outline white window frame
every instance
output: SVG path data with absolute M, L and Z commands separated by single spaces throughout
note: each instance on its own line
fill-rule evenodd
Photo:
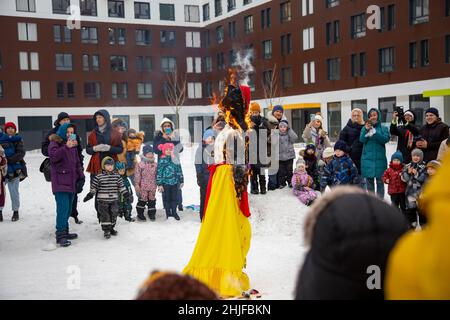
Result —
M 41 98 L 40 93 L 40 82 L 38 81 L 21 81 L 21 91 L 22 99 L 39 99 Z
M 188 82 L 188 98 L 191 99 L 201 99 L 202 97 L 202 83 L 200 82 Z
M 18 40 L 21 41 L 37 41 L 37 24 L 33 23 L 28 23 L 18 22 Z
M 16 11 L 21 12 L 36 12 L 36 9 L 35 0 L 16 0 Z M 20 4 L 22 7 L 26 5 L 27 8 L 19 9 Z
M 184 5 L 185 22 L 189 22 L 196 23 L 200 22 L 200 7 L 197 5 Z M 198 11 L 196 12 L 195 13 L 195 8 Z M 197 16 L 194 15 L 197 14 Z
M 310 27 L 310 28 L 303 29 L 303 51 L 314 49 L 314 27 Z

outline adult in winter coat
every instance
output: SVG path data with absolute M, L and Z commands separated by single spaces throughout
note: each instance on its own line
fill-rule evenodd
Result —
M 50 142 L 50 136 L 56 134 L 61 125 L 66 123 L 70 123 L 70 117 L 68 113 L 64 112 L 59 112 L 57 119 L 54 123 L 54 127 L 45 135 L 44 139 L 41 144 L 41 152 L 45 157 L 49 157 L 48 149 Z M 77 218 L 79 214 L 77 209 L 78 199 L 77 194 L 82 192 L 85 180 L 77 182 L 77 191 L 74 196 L 72 206 L 72 211 L 70 216 L 74 218 L 76 224 L 80 224 L 83 222 Z M 81 139 L 76 130 L 76 126 L 73 126 L 73 130 L 76 135 L 77 146 L 76 147 L 81 164 L 83 167 L 83 162 L 84 158 L 83 153 L 83 149 L 81 145 Z
M 385 145 L 390 141 L 390 135 L 388 129 L 382 126 L 381 121 L 381 115 L 379 109 L 372 108 L 368 114 L 369 118 L 364 127 L 361 129 L 360 140 L 363 144 L 363 151 L 361 159 L 361 170 L 363 178 L 366 178 L 368 191 L 375 192 L 375 182 L 376 184 L 376 192 L 380 198 L 384 198 L 384 184 L 381 178 L 387 168 L 386 150 Z
M 382 178 L 383 182 L 388 185 L 388 193 L 391 198 L 391 202 L 393 206 L 399 209 L 404 213 L 406 209 L 406 200 L 405 195 L 406 185 L 404 181 L 402 181 L 401 176 L 404 168 L 402 152 L 396 151 L 391 158 L 391 162 L 388 169 L 384 173 Z
M 323 119 L 320 114 L 316 114 L 314 118 L 305 128 L 303 132 L 302 137 L 305 143 L 312 143 L 315 145 L 321 159 L 323 152 L 326 147 L 331 147 L 331 143 L 328 136 L 327 132 L 323 128 Z
M 443 141 L 442 142 L 439 149 L 437 159 L 438 161 L 442 161 L 448 152 L 450 144 L 450 138 L 447 139 Z
M 77 181 L 84 180 L 83 170 L 77 149 L 77 141 L 70 139 L 70 135 L 74 133 L 74 128 L 70 123 L 66 123 L 60 126 L 56 134 L 52 134 L 49 138 L 50 142 L 48 150 L 51 166 L 51 175 L 52 191 L 55 197 L 56 203 L 56 243 L 63 247 L 71 245 L 69 240 L 77 238 L 77 234 L 70 234 L 68 220 L 72 211 L 73 198 L 77 192 Z
M 449 128 L 439 117 L 439 111 L 435 108 L 430 108 L 426 111 L 425 116 L 426 123 L 420 130 L 420 134 L 423 139 L 416 142 L 416 147 L 421 149 L 424 153 L 424 161 L 427 163 L 432 160 L 436 160 L 438 156 L 438 153 L 441 143 L 449 137 Z
M 90 175 L 96 175 L 101 173 L 102 169 L 101 165 L 104 158 L 109 157 L 116 161 L 117 159 L 117 155 L 123 152 L 122 138 L 120 133 L 112 128 L 110 116 L 107 110 L 100 110 L 94 113 L 94 120 L 96 124 L 94 130 L 88 135 L 88 143 L 85 151 L 91 156 L 91 158 L 86 171 L 92 174 Z
M 17 128 L 15 124 L 11 122 L 9 122 L 4 125 L 4 133 L 0 133 L 0 145 L 3 147 L 8 164 L 7 169 L 7 173 L 5 181 L 9 191 L 12 205 L 13 216 L 11 220 L 15 221 L 19 220 L 20 197 L 19 190 L 19 183 L 27 177 L 27 170 L 25 160 L 24 162 L 25 151 L 22 138 L 17 132 Z M 1 213 L 4 207 L 0 207 L 0 211 Z
M 285 187 L 287 183 L 292 188 L 291 182 L 293 173 L 293 161 L 295 157 L 294 143 L 297 141 L 298 137 L 296 133 L 290 128 L 287 120 L 281 120 L 279 126 L 279 163 L 278 176 L 277 178 L 280 189 Z
M 196 170 L 197 184 L 200 189 L 200 220 L 203 220 L 207 190 L 210 174 L 208 167 L 214 163 L 214 158 L 213 154 L 215 134 L 213 129 L 208 129 L 203 133 L 202 144 L 198 148 L 196 152 L 195 159 L 195 166 Z
M 398 137 L 397 150 L 401 152 L 404 158 L 404 163 L 408 163 L 411 162 L 411 152 L 415 147 L 415 141 L 419 134 L 419 128 L 415 124 L 416 115 L 412 110 L 407 110 L 404 114 L 404 118 L 403 120 L 407 123 L 400 124 L 397 111 L 393 113 L 393 117 L 390 128 L 390 134 Z
M 315 201 L 307 215 L 304 225 L 304 236 L 306 245 L 310 247 L 303 263 L 299 276 L 295 295 L 296 299 L 305 300 L 362 300 L 373 299 L 380 300 L 384 299 L 384 277 L 388 255 L 400 236 L 407 230 L 403 216 L 394 208 L 371 194 L 366 193 L 360 188 L 345 186 L 340 186 L 325 194 L 319 199 Z M 369 280 L 374 271 L 370 266 L 376 266 L 381 269 L 381 279 L 377 279 L 376 284 Z M 375 285 L 377 289 L 367 285 L 370 283 Z
M 4 151 L 3 147 L 0 144 L 0 208 L 3 208 L 5 203 L 5 179 L 7 172 L 7 160 Z M 0 211 L 0 222 L 4 221 L 3 220 L 3 215 L 1 209 Z
M 277 145 L 278 141 L 274 134 L 279 127 L 280 120 L 287 120 L 284 114 L 284 110 L 281 105 L 277 105 L 273 107 L 272 112 L 268 114 L 267 118 L 271 132 L 271 144 Z M 269 167 L 268 174 L 268 189 L 269 191 L 273 190 L 278 189 L 279 185 L 277 171 Z M 280 168 L 275 163 L 276 162 L 276 155 L 271 154 L 271 158 L 275 158 L 275 159 L 271 159 L 271 167 Z
M 419 232 L 410 232 L 401 237 L 390 254 L 388 261 L 385 286 L 387 299 L 400 300 L 408 299 L 415 300 L 450 300 L 450 258 L 448 252 L 448 245 L 450 241 L 450 233 L 448 229 L 450 222 L 449 208 L 450 204 L 450 190 L 448 186 L 450 179 L 450 154 L 446 154 L 440 169 L 423 191 L 420 203 L 421 210 L 427 217 L 429 221 L 426 228 Z
M 179 133 L 175 129 L 174 123 L 168 118 L 164 118 L 162 121 L 160 126 L 161 130 L 156 132 L 154 139 L 154 143 L 153 145 L 154 149 L 154 153 L 158 155 L 158 162 L 163 154 L 159 147 L 161 145 L 168 143 L 172 143 L 174 146 L 174 153 L 176 160 L 174 160 L 179 162 L 179 153 L 183 152 L 183 147 L 180 141 Z M 178 188 L 177 195 L 177 205 L 179 211 L 183 211 L 183 203 L 182 190 Z
M 347 145 L 348 154 L 351 158 L 356 166 L 358 170 L 358 174 L 361 175 L 361 160 L 363 149 L 363 144 L 360 140 L 360 135 L 361 131 L 364 126 L 363 112 L 360 108 L 356 108 L 352 110 L 351 117 L 346 125 L 340 133 L 339 140 L 344 141 Z

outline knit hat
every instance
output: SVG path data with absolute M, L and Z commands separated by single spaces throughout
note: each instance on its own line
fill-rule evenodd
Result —
M 215 133 L 214 133 L 213 129 L 208 129 L 204 132 L 203 137 L 203 141 L 205 141 L 210 137 L 215 137 Z
M 58 115 L 57 120 L 55 120 L 54 125 L 57 126 L 58 126 L 60 121 L 64 119 L 69 119 L 70 121 L 70 117 L 68 113 L 64 112 L 60 112 Z
M 283 125 L 284 126 L 289 127 L 289 123 L 286 119 L 282 119 L 279 123 L 279 127 Z
M 410 110 L 408 110 L 404 112 L 405 117 L 406 115 L 410 115 L 414 121 L 415 117 L 414 113 Z
M 259 104 L 256 102 L 251 102 L 250 107 L 250 112 L 261 112 L 261 108 Z
M 305 155 L 309 149 L 312 149 L 315 153 L 316 151 L 316 146 L 313 144 L 311 143 L 307 145 L 305 149 Z
M 12 122 L 8 122 L 4 124 L 4 132 L 6 132 L 8 128 L 13 128 L 17 133 L 17 128 L 15 124 Z
M 162 151 L 162 157 L 165 157 L 165 151 L 168 150 L 173 150 L 174 146 L 174 144 L 172 143 L 166 143 L 164 144 L 160 144 L 158 147 L 159 150 Z
M 417 149 L 412 150 L 411 154 L 412 158 L 414 156 L 419 156 L 421 158 L 421 162 L 423 160 L 424 156 L 423 151 L 419 149 L 415 148 Z
M 399 160 L 402 164 L 403 162 L 403 156 L 400 150 L 396 151 L 391 157 L 391 161 L 395 160 Z
M 436 160 L 432 160 L 428 162 L 426 166 L 427 168 L 430 167 L 437 169 L 441 167 L 441 162 L 440 162 Z
M 148 144 L 149 145 L 144 145 L 143 148 L 143 154 L 144 156 L 149 153 L 154 153 L 154 149 L 152 145 Z
M 102 169 L 105 170 L 106 165 L 113 165 L 114 167 L 115 162 L 112 157 L 106 157 L 102 160 L 101 165 Z
M 328 147 L 323 151 L 322 158 L 328 158 L 333 156 L 334 154 L 334 149 L 330 147 Z
M 124 162 L 123 162 L 117 161 L 119 162 L 116 162 L 115 166 L 116 170 L 125 170 L 126 167 Z
M 322 115 L 316 114 L 314 118 L 314 120 L 319 120 L 322 124 L 323 122 L 323 117 L 321 116 Z
M 427 109 L 425 113 L 425 114 L 430 113 L 434 114 L 435 115 L 437 116 L 435 117 L 439 117 L 439 113 L 438 109 L 437 109 L 433 107 L 432 107 L 428 109 Z
M 334 148 L 334 150 L 340 150 L 346 153 L 348 149 L 347 145 L 344 141 L 340 140 L 339 140 L 335 143 Z
M 127 123 L 121 119 L 119 118 L 117 118 L 113 120 L 112 123 L 111 123 L 113 127 L 119 127 L 128 128 Z
M 272 114 L 277 111 L 282 111 L 280 112 L 284 113 L 284 109 L 281 105 L 277 105 L 273 107 Z

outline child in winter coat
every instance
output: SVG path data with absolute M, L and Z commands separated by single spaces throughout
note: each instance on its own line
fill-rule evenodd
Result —
M 305 205 L 309 206 L 317 197 L 317 195 L 313 189 L 314 183 L 312 177 L 308 175 L 306 166 L 305 161 L 300 158 L 296 164 L 296 169 L 294 172 L 291 183 L 292 183 L 294 195 Z
M 391 162 L 388 169 L 384 173 L 382 177 L 382 182 L 388 185 L 388 193 L 391 198 L 391 202 L 393 206 L 399 209 L 403 212 L 406 210 L 406 201 L 405 194 L 406 186 L 405 182 L 401 180 L 401 175 L 404 167 L 403 162 L 403 156 L 400 151 L 396 151 L 391 158 Z
M 428 177 L 431 177 L 435 175 L 437 171 L 441 166 L 441 162 L 437 160 L 432 160 L 428 162 L 426 166 L 427 170 L 427 173 Z
M 332 147 L 328 147 L 323 151 L 322 158 L 322 159 L 318 161 L 318 166 L 319 186 L 319 191 L 323 191 L 326 187 L 327 185 L 331 187 L 331 183 L 330 185 L 329 183 L 322 188 L 322 178 L 325 174 L 325 170 L 327 165 L 331 163 L 331 161 L 333 161 L 334 154 L 334 150 Z
M 316 148 L 314 144 L 308 144 L 305 150 L 301 150 L 299 154 L 301 158 L 299 158 L 299 161 L 302 157 L 305 162 L 306 166 L 306 170 L 309 176 L 312 177 L 314 184 L 313 186 L 314 190 L 320 190 L 320 184 L 319 167 L 318 163 L 319 163 L 318 155 L 316 151 Z M 298 160 L 297 162 L 296 166 L 297 164 L 298 166 Z
M 335 144 L 334 148 L 335 152 L 333 159 L 324 169 L 324 174 L 321 178 L 321 191 L 324 191 L 327 185 L 331 186 L 331 187 L 339 185 L 355 185 L 359 184 L 359 178 L 358 171 L 354 163 L 348 155 L 347 152 L 347 146 L 345 142 L 338 140 Z
M 138 133 L 133 129 L 129 129 L 127 135 L 128 135 L 127 142 L 127 149 L 126 158 L 127 164 L 130 169 L 134 168 L 136 155 L 140 154 L 141 147 L 143 143 L 145 134 L 144 132 L 140 132 Z
M 166 215 L 167 219 L 171 216 L 177 220 L 181 220 L 177 213 L 177 196 L 178 190 L 182 188 L 184 183 L 184 179 L 181 166 L 178 159 L 174 155 L 174 143 L 165 143 L 158 146 L 162 153 L 162 154 L 158 162 L 157 173 L 157 178 L 156 180 L 159 192 L 162 193 L 164 209 L 166 210 Z
M 214 163 L 213 150 L 215 139 L 214 133 L 213 129 L 209 129 L 204 132 L 203 137 L 202 145 L 197 148 L 195 159 L 195 165 L 196 171 L 197 183 L 200 189 L 200 220 L 204 219 L 203 218 L 204 212 L 204 207 L 206 198 L 207 188 L 209 180 L 210 174 L 208 168 L 208 166 Z
M 148 208 L 148 216 L 151 221 L 155 221 L 156 209 L 156 194 L 157 186 L 156 182 L 157 168 L 157 163 L 156 163 L 152 145 L 144 145 L 143 150 L 143 155 L 138 165 L 137 165 L 134 177 L 135 188 L 138 195 L 138 202 L 136 208 L 138 215 L 138 219 L 141 221 L 146 221 L 144 214 L 146 204 Z
M 405 213 L 408 220 L 412 227 L 417 227 L 417 220 L 421 225 L 425 222 L 425 218 L 419 214 L 418 209 L 418 199 L 421 193 L 422 189 L 427 177 L 427 171 L 425 162 L 423 161 L 424 155 L 422 150 L 418 149 L 414 149 L 411 153 L 412 158 L 412 162 L 406 165 L 403 170 L 401 175 L 401 179 L 407 184 L 405 193 L 406 201 L 406 208 Z
M 279 122 L 279 166 L 277 176 L 278 183 L 281 190 L 288 184 L 292 188 L 291 182 L 293 174 L 293 161 L 295 157 L 294 143 L 297 141 L 298 137 L 296 133 L 290 128 L 287 120 L 284 119 Z
M 101 161 L 102 173 L 95 176 L 94 177 L 91 183 L 91 187 L 90 191 L 83 200 L 84 203 L 93 198 L 96 193 L 97 196 L 99 221 L 104 232 L 104 238 L 109 239 L 111 235 L 115 236 L 119 233 L 114 229 L 119 211 L 120 196 L 123 196 L 127 200 L 130 196 L 124 184 L 122 177 L 114 170 L 115 166 L 114 160 L 110 157 L 106 157 Z
M 0 144 L 0 208 L 3 208 L 5 203 L 5 177 L 7 173 L 7 160 L 4 151 L 3 147 Z M 3 216 L 1 210 L 0 212 L 0 222 L 4 221 L 3 220 Z
M 119 217 L 124 217 L 126 221 L 130 222 L 134 222 L 135 220 L 131 215 L 132 209 L 133 197 L 133 193 L 130 182 L 127 176 L 126 169 L 126 164 L 122 162 L 116 161 L 115 167 L 118 173 L 122 178 L 125 187 L 130 197 L 126 198 L 120 194 L 119 205 Z

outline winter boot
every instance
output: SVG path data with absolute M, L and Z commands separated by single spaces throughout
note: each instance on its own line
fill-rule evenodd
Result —
M 69 240 L 77 239 L 78 237 L 79 236 L 75 233 L 69 233 L 69 229 L 65 229 L 67 230 L 64 230 L 66 238 Z
M 0 222 L 4 221 L 3 220 L 3 215 L 1 210 L 0 212 Z
M 171 211 L 170 209 L 166 209 L 165 212 L 166 210 L 166 219 L 167 219 L 172 216 Z
M 178 206 L 178 210 L 180 211 L 184 211 L 183 205 L 181 204 L 179 205 Z
M 144 213 L 145 207 L 143 206 L 139 206 L 139 204 L 136 208 L 137 212 L 137 217 L 139 221 L 146 221 L 146 219 L 144 215 Z
M 265 175 L 259 175 L 259 179 L 260 191 L 261 194 L 265 194 L 267 193 L 266 186 L 266 180 Z
M 18 221 L 19 219 L 19 215 L 18 211 L 14 211 L 13 214 L 11 221 Z
M 67 239 L 65 231 L 58 231 L 55 233 L 56 237 L 56 242 L 59 246 L 63 247 L 67 247 L 71 245 L 71 242 Z
M 156 209 L 156 200 L 149 200 L 148 203 L 148 214 L 149 218 L 151 221 L 155 221 Z
M 257 175 L 253 174 L 252 174 L 250 178 L 251 186 L 251 194 L 259 194 L 258 186 Z
M 108 229 L 107 231 L 104 231 L 104 237 L 107 239 L 111 238 L 111 233 Z
M 177 209 L 175 208 L 174 208 L 170 211 L 172 211 L 172 215 L 176 220 L 180 220 L 180 218 L 177 213 Z
M 78 217 L 73 217 L 76 224 L 82 224 L 83 222 L 83 221 L 78 219 Z
M 111 227 L 110 234 L 113 236 L 117 236 L 118 235 L 118 231 L 113 228 L 115 227 Z

